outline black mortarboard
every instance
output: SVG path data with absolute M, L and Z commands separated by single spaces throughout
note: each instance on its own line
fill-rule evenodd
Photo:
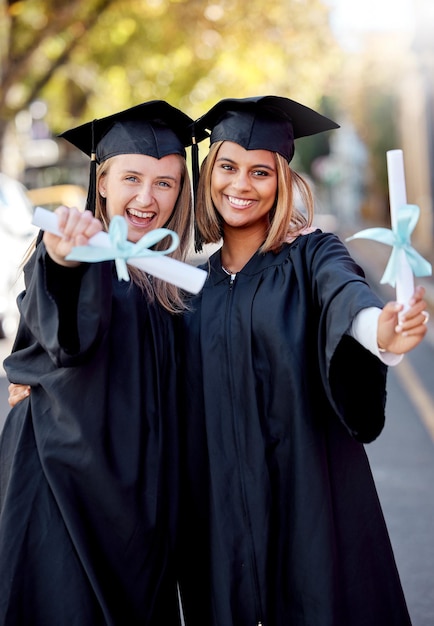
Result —
M 313 110 L 299 103 L 284 97 L 268 95 L 239 99 L 224 99 L 220 101 L 194 123 L 194 133 L 197 141 L 201 141 L 206 135 L 206 131 L 211 131 L 210 144 L 220 141 L 231 141 L 237 143 L 248 150 L 267 150 L 278 153 L 290 162 L 294 154 L 294 139 L 338 128 L 338 124 Z M 196 228 L 195 235 L 195 250 L 199 252 L 202 248 L 201 238 Z M 193 180 L 198 179 L 198 175 L 193 172 Z
M 194 121 L 181 111 L 162 100 L 156 100 L 146 102 L 107 117 L 94 120 L 64 132 L 59 136 L 65 139 L 91 157 L 91 167 L 88 196 L 86 207 L 94 212 L 96 187 L 96 165 L 111 157 L 122 154 L 142 154 L 154 157 L 159 159 L 170 154 L 179 154 L 186 158 L 185 147 L 192 144 L 191 127 Z
M 237 143 L 248 150 L 264 149 L 281 154 L 288 162 L 292 159 L 294 152 L 294 139 L 338 128 L 338 124 L 309 108 L 288 98 L 276 96 L 261 96 L 241 99 L 224 99 L 219 102 L 195 122 L 195 132 L 201 137 L 206 129 L 211 131 L 210 144 L 220 141 L 231 141 Z

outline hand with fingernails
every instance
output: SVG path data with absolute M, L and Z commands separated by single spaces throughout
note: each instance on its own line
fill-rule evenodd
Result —
M 380 349 L 397 354 L 403 354 L 408 352 L 418 345 L 426 334 L 429 318 L 429 314 L 426 309 L 427 305 L 424 299 L 425 291 L 424 287 L 418 286 L 415 290 L 408 309 L 404 311 L 404 306 L 396 302 L 390 302 L 385 305 L 379 317 L 377 332 L 377 342 Z

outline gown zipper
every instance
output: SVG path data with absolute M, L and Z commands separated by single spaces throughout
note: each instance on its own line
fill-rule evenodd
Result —
M 262 614 L 262 603 L 260 591 L 259 578 L 257 567 L 251 523 L 251 516 L 246 494 L 244 476 L 241 463 L 239 463 L 239 470 L 241 486 L 241 493 L 245 512 L 248 522 L 248 531 L 250 540 L 251 556 L 251 569 L 253 577 L 253 582 L 256 593 L 256 611 L 258 616 Z M 226 352 L 227 356 L 230 385 L 230 392 L 232 396 L 232 369 L 230 365 L 232 361 L 230 357 L 232 345 L 230 339 L 231 313 L 233 293 L 233 289 L 237 274 L 227 272 L 226 268 L 221 268 L 230 276 L 229 285 L 229 292 L 226 307 L 225 319 L 226 335 Z M 238 426 L 234 414 L 232 414 L 233 423 L 236 436 L 235 440 L 236 447 L 239 452 L 239 435 Z M 256 623 L 256 626 L 264 626 L 260 618 Z M 238 459 L 241 460 L 241 455 L 238 453 Z

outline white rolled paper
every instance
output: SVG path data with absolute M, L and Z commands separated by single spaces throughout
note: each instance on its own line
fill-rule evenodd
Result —
M 389 193 L 390 209 L 392 230 L 396 232 L 399 209 L 407 204 L 406 187 L 404 169 L 403 150 L 391 150 L 386 153 L 387 162 Z M 396 277 L 396 300 L 406 308 L 409 308 L 409 301 L 413 294 L 414 290 L 414 276 L 406 255 L 401 248 L 398 252 L 398 267 Z
M 190 293 L 197 294 L 202 288 L 206 278 L 207 272 L 201 269 L 183 262 L 179 261 L 168 256 L 160 255 L 152 257 L 141 257 L 128 260 L 128 264 L 140 269 L 151 275 L 170 283 Z M 59 236 L 62 236 L 58 229 L 58 218 L 56 214 L 40 207 L 36 207 L 34 213 L 32 223 L 36 226 L 43 230 Z M 110 247 L 110 239 L 108 233 L 101 232 L 89 239 L 88 245 L 100 247 Z

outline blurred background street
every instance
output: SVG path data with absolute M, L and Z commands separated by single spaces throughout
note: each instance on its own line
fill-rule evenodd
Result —
M 35 205 L 52 209 L 61 204 L 85 208 L 89 160 L 57 136 L 66 129 L 152 99 L 165 99 L 195 119 L 221 98 L 272 94 L 285 96 L 308 105 L 340 123 L 340 130 L 298 140 L 292 167 L 311 182 L 317 206 L 315 225 L 346 239 L 364 227 L 391 228 L 386 152 L 397 149 L 403 150 L 408 204 L 418 205 L 421 214 L 410 240 L 421 256 L 434 263 L 434 5 L 432 0 L 281 0 L 232 0 L 81 0 L 0 0 L 0 362 L 10 352 L 17 322 L 16 296 L 23 287 L 20 265 L 36 232 L 30 221 Z M 428 339 L 389 372 L 386 428 L 377 441 L 367 446 L 414 626 L 434 626 L 434 280 L 432 276 L 415 280 L 426 287 L 431 316 Z M 347 247 L 365 270 L 370 282 L 385 301 L 396 297 L 393 288 L 379 283 L 390 254 L 390 248 L 374 241 L 348 241 Z M 8 413 L 6 379 L 0 366 L 0 430 Z M 206 156 L 208 141 L 200 144 L 200 158 Z M 193 264 L 201 259 L 192 255 Z

